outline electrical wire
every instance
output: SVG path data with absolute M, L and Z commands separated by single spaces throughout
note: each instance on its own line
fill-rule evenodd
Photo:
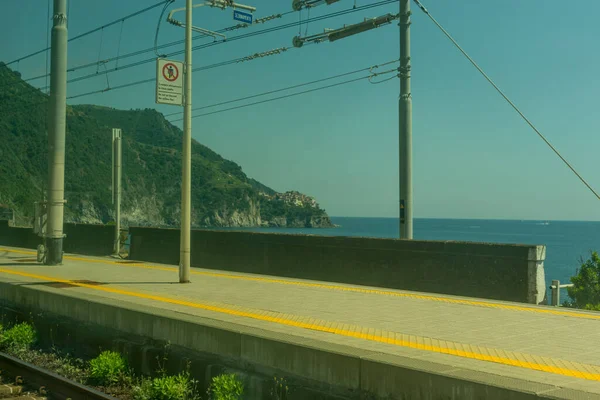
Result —
M 154 50 L 155 54 L 158 58 L 162 58 L 167 57 L 164 55 L 160 55 L 158 52 L 158 41 L 159 33 L 161 22 L 165 13 L 167 9 L 175 0 L 168 0 L 165 4 L 162 10 L 158 20 L 155 34 L 154 43 Z M 117 60 L 118 62 L 118 57 Z
M 312 18 L 311 21 L 327 19 L 354 12 L 398 2 L 398 0 L 384 0 L 374 3 L 356 8 L 352 8 Z M 110 90 L 115 90 L 140 84 L 151 82 L 156 78 L 151 78 L 139 81 L 102 89 L 67 97 L 67 99 L 72 99 L 90 95 L 103 93 Z M 298 24 L 295 22 L 281 25 L 276 27 L 264 29 L 260 31 L 239 35 L 229 39 L 228 41 L 232 41 L 289 28 Z M 208 69 L 235 63 L 246 59 L 246 57 L 236 59 L 204 67 L 194 68 L 193 71 Z M 94 73 L 84 76 L 72 79 L 67 82 L 70 83 L 92 78 L 116 70 L 116 69 L 100 71 L 98 74 Z M 151 61 L 155 61 L 155 57 L 151 59 L 129 64 L 118 68 L 119 70 L 144 64 Z M 213 45 L 223 43 L 219 41 L 197 46 L 193 48 L 195 50 L 200 48 L 209 47 Z M 28 86 L 23 89 L 31 91 L 44 90 L 47 88 L 37 88 L 32 86 Z M 7 86 L 23 82 L 18 82 L 7 84 Z M 179 54 L 184 51 L 170 54 Z M 103 61 L 108 63 L 108 60 Z
M 284 99 L 343 85 L 367 79 L 369 80 L 376 76 L 396 72 L 398 69 L 391 69 L 387 71 L 372 73 L 366 76 L 303 91 L 289 94 L 269 99 L 259 101 L 212 112 L 200 114 L 192 117 L 195 118 L 248 107 Z M 376 68 L 398 62 L 398 60 L 393 60 L 382 64 L 376 65 L 358 70 L 345 73 L 288 87 L 232 100 L 196 108 L 194 110 L 205 109 L 258 97 L 282 91 L 309 85 L 341 77 L 360 72 L 371 71 Z M 152 82 L 156 78 L 152 78 L 143 81 L 133 82 L 118 86 L 111 89 L 123 88 L 146 82 Z M 85 95 L 106 92 L 106 89 L 79 95 L 72 96 L 67 98 L 75 98 Z M 45 99 L 32 105 L 47 103 L 48 99 Z M 183 118 L 170 120 L 171 123 L 183 120 Z M 165 117 L 175 115 L 180 113 L 165 114 Z M 29 107 L 33 104 L 27 104 Z M 202 67 L 207 68 L 212 66 Z
M 120 29 L 119 39 L 118 41 L 117 52 L 116 63 L 116 67 L 118 67 L 119 56 L 120 52 L 122 36 L 123 33 L 124 21 L 122 21 Z
M 494 88 L 510 105 L 533 130 L 550 148 L 564 163 L 579 179 L 600 201 L 600 194 L 593 189 L 592 187 L 575 169 L 534 125 L 523 113 L 504 93 L 482 69 L 466 52 L 459 44 L 444 28 L 429 12 L 419 0 L 413 0 L 417 5 L 430 19 L 455 46 L 470 62 Z
M 104 34 L 104 30 L 102 28 L 101 33 L 99 48 L 97 66 L 96 73 L 97 75 L 101 64 L 100 63 L 101 54 L 102 50 L 103 38 Z
M 74 41 L 84 37 L 122 21 L 129 19 L 148 11 L 153 9 L 161 5 L 170 0 L 163 0 L 158 3 L 133 13 L 114 21 L 91 30 L 83 33 L 72 38 L 68 39 L 68 43 Z M 49 45 L 47 48 L 43 49 L 37 51 L 4 64 L 6 65 L 10 65 L 21 61 L 42 53 L 50 49 Z
M 329 80 L 335 79 L 362 72 L 368 71 L 391 64 L 398 62 L 400 60 L 394 60 L 385 63 L 340 74 L 307 82 L 273 90 L 232 100 L 201 107 L 193 108 L 192 111 L 196 111 L 207 108 L 229 104 L 231 103 L 250 99 L 263 96 L 297 88 L 314 84 Z M 166 117 L 183 114 L 183 111 L 163 115 Z M 381 73 L 374 73 L 370 76 L 376 76 L 387 72 Z
M 49 50 L 48 50 L 50 46 L 49 42 L 50 38 L 50 0 L 48 0 L 47 5 L 47 20 L 46 39 L 47 49 L 45 52 L 45 69 L 46 87 L 48 87 L 48 80 L 49 74 L 48 70 L 49 66 L 48 64 L 49 60 Z
M 103 93 L 111 90 L 111 91 L 134 86 L 147 83 L 153 82 L 157 81 L 155 77 L 154 78 L 150 78 L 120 85 L 107 89 L 102 89 L 79 94 L 75 95 L 68 96 L 67 99 L 73 99 L 82 97 L 90 95 Z M 201 71 L 216 68 L 238 63 L 242 61 L 246 60 L 247 56 L 238 58 L 213 64 L 193 68 L 192 71 L 193 72 Z
M 293 22 L 273 27 L 235 36 L 226 40 L 215 41 L 193 47 L 193 51 L 228 42 L 252 37 L 298 26 L 302 23 L 300 22 Z M 378 2 L 358 7 L 335 12 L 312 18 L 305 23 L 328 19 L 381 6 L 397 3 L 400 0 L 383 0 Z M 125 69 L 145 64 L 157 60 L 154 57 L 135 62 L 111 69 L 113 71 Z M 120 56 L 117 59 L 122 59 L 143 54 L 149 52 L 154 51 L 155 47 L 151 47 L 146 49 L 140 50 Z M 80 69 L 96 66 L 98 62 L 93 62 L 84 65 L 68 68 L 67 72 L 73 72 Z M 95 73 L 76 78 L 67 82 L 71 83 L 91 78 L 99 75 Z M 157 49 L 173 46 L 179 44 L 184 43 L 184 39 L 158 46 Z M 181 50 L 164 55 L 170 57 L 183 54 L 185 50 Z M 45 77 L 45 74 L 23 80 L 27 82 Z M 117 56 L 100 61 L 106 63 L 116 60 Z M 227 31 L 229 27 L 216 31 L 220 33 Z M 198 35 L 192 39 L 206 36 L 203 35 Z M 99 74 L 105 73 L 100 71 Z
M 339 86 L 363 80 L 372 78 L 374 74 L 370 74 L 362 77 L 348 80 L 329 85 L 319 87 L 268 99 L 242 105 L 192 116 L 194 118 L 206 116 L 239 109 L 284 99 L 300 95 L 322 90 Z M 209 108 L 221 105 L 235 102 L 250 98 L 269 94 L 274 92 L 267 92 L 255 95 L 244 98 L 231 100 L 226 102 L 218 103 L 198 108 L 195 110 Z M 378 73 L 376 75 L 381 75 L 396 72 L 396 68 L 391 70 Z M 318 81 L 310 82 L 301 85 L 297 85 L 296 87 L 308 85 Z M 171 123 L 183 120 L 183 118 L 170 120 Z M 370 70 L 368 68 L 360 70 L 361 71 Z M 338 76 L 348 75 L 350 73 L 346 73 Z M 332 77 L 321 80 L 321 81 L 334 78 Z M 356 73 L 357 71 L 351 73 Z
M 193 51 L 203 49 L 217 45 L 231 42 L 278 31 L 296 26 L 298 22 L 294 22 L 275 27 L 267 28 L 262 30 L 239 35 L 223 40 L 218 40 L 192 47 Z M 347 10 L 336 12 L 313 18 L 309 21 L 323 20 L 371 8 L 398 2 L 398 0 L 386 0 L 376 3 L 360 7 L 356 9 L 351 8 Z M 148 63 L 153 62 L 157 59 L 154 57 L 127 64 L 117 69 L 121 70 L 142 65 Z M 99 73 L 93 73 L 68 80 L 67 82 L 71 83 L 92 78 L 105 73 L 100 71 Z M 164 56 L 169 57 L 183 54 L 184 50 L 173 52 Z M 116 69 L 112 69 L 114 72 Z
M 371 76 L 365 76 L 363 77 L 357 78 L 333 84 L 308 90 L 290 94 L 273 98 L 251 103 L 233 107 L 225 109 L 201 114 L 190 117 L 192 118 L 197 118 L 229 111 L 235 110 L 252 106 L 266 103 L 284 99 L 300 95 L 322 90 L 343 85 L 367 79 Z M 183 120 L 183 118 L 178 119 L 169 121 L 170 123 L 175 122 Z
M 129 82 L 124 84 L 97 90 L 86 92 L 74 95 L 68 96 L 67 99 L 73 99 L 91 95 L 104 93 L 108 91 L 112 91 L 147 83 L 153 82 L 157 81 L 155 77 L 152 78 L 131 82 Z M 196 72 L 225 66 L 238 63 L 243 61 L 247 61 L 248 56 L 245 56 L 234 59 L 204 66 L 194 67 L 191 72 Z M 44 88 L 38 88 L 27 84 L 22 88 L 27 91 L 33 92 L 42 90 Z M 23 84 L 26 82 L 18 81 L 14 84 Z M 291 50 L 295 48 L 289 48 L 286 50 Z M 40 103 L 32 103 L 36 105 Z M 6 111 L 5 107 L 2 111 Z

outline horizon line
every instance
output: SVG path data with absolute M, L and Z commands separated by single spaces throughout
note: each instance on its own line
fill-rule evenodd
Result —
M 463 218 L 441 217 L 414 217 L 415 220 L 460 220 L 483 221 L 495 221 L 536 222 L 600 222 L 600 220 L 580 220 L 558 219 L 527 219 L 505 218 Z M 399 220 L 399 217 L 372 216 L 368 217 L 352 216 L 341 216 L 328 216 L 331 218 L 350 218 L 373 219 L 392 219 Z

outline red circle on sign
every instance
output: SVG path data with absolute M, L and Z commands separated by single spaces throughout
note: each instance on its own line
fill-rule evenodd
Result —
M 172 82 L 178 79 L 179 73 L 178 69 L 176 65 L 172 63 L 168 63 L 163 66 L 162 71 L 163 77 L 168 81 Z

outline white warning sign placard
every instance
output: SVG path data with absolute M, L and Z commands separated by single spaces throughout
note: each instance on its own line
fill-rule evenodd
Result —
M 182 106 L 183 104 L 183 76 L 184 74 L 182 62 L 168 60 L 159 58 L 157 61 L 156 97 L 156 104 L 166 104 Z

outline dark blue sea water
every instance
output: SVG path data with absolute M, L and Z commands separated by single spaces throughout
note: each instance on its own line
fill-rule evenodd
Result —
M 547 251 L 545 264 L 545 272 L 548 285 L 552 279 L 558 279 L 563 283 L 568 283 L 570 276 L 575 275 L 581 257 L 588 258 L 592 250 L 600 251 L 600 222 L 552 221 L 485 220 L 433 219 L 414 219 L 414 238 L 422 240 L 449 240 L 500 243 L 547 245 Z M 332 221 L 340 227 L 329 229 L 248 228 L 250 231 L 326 235 L 331 236 L 352 236 L 390 238 L 399 238 L 398 218 L 366 218 L 332 217 Z

